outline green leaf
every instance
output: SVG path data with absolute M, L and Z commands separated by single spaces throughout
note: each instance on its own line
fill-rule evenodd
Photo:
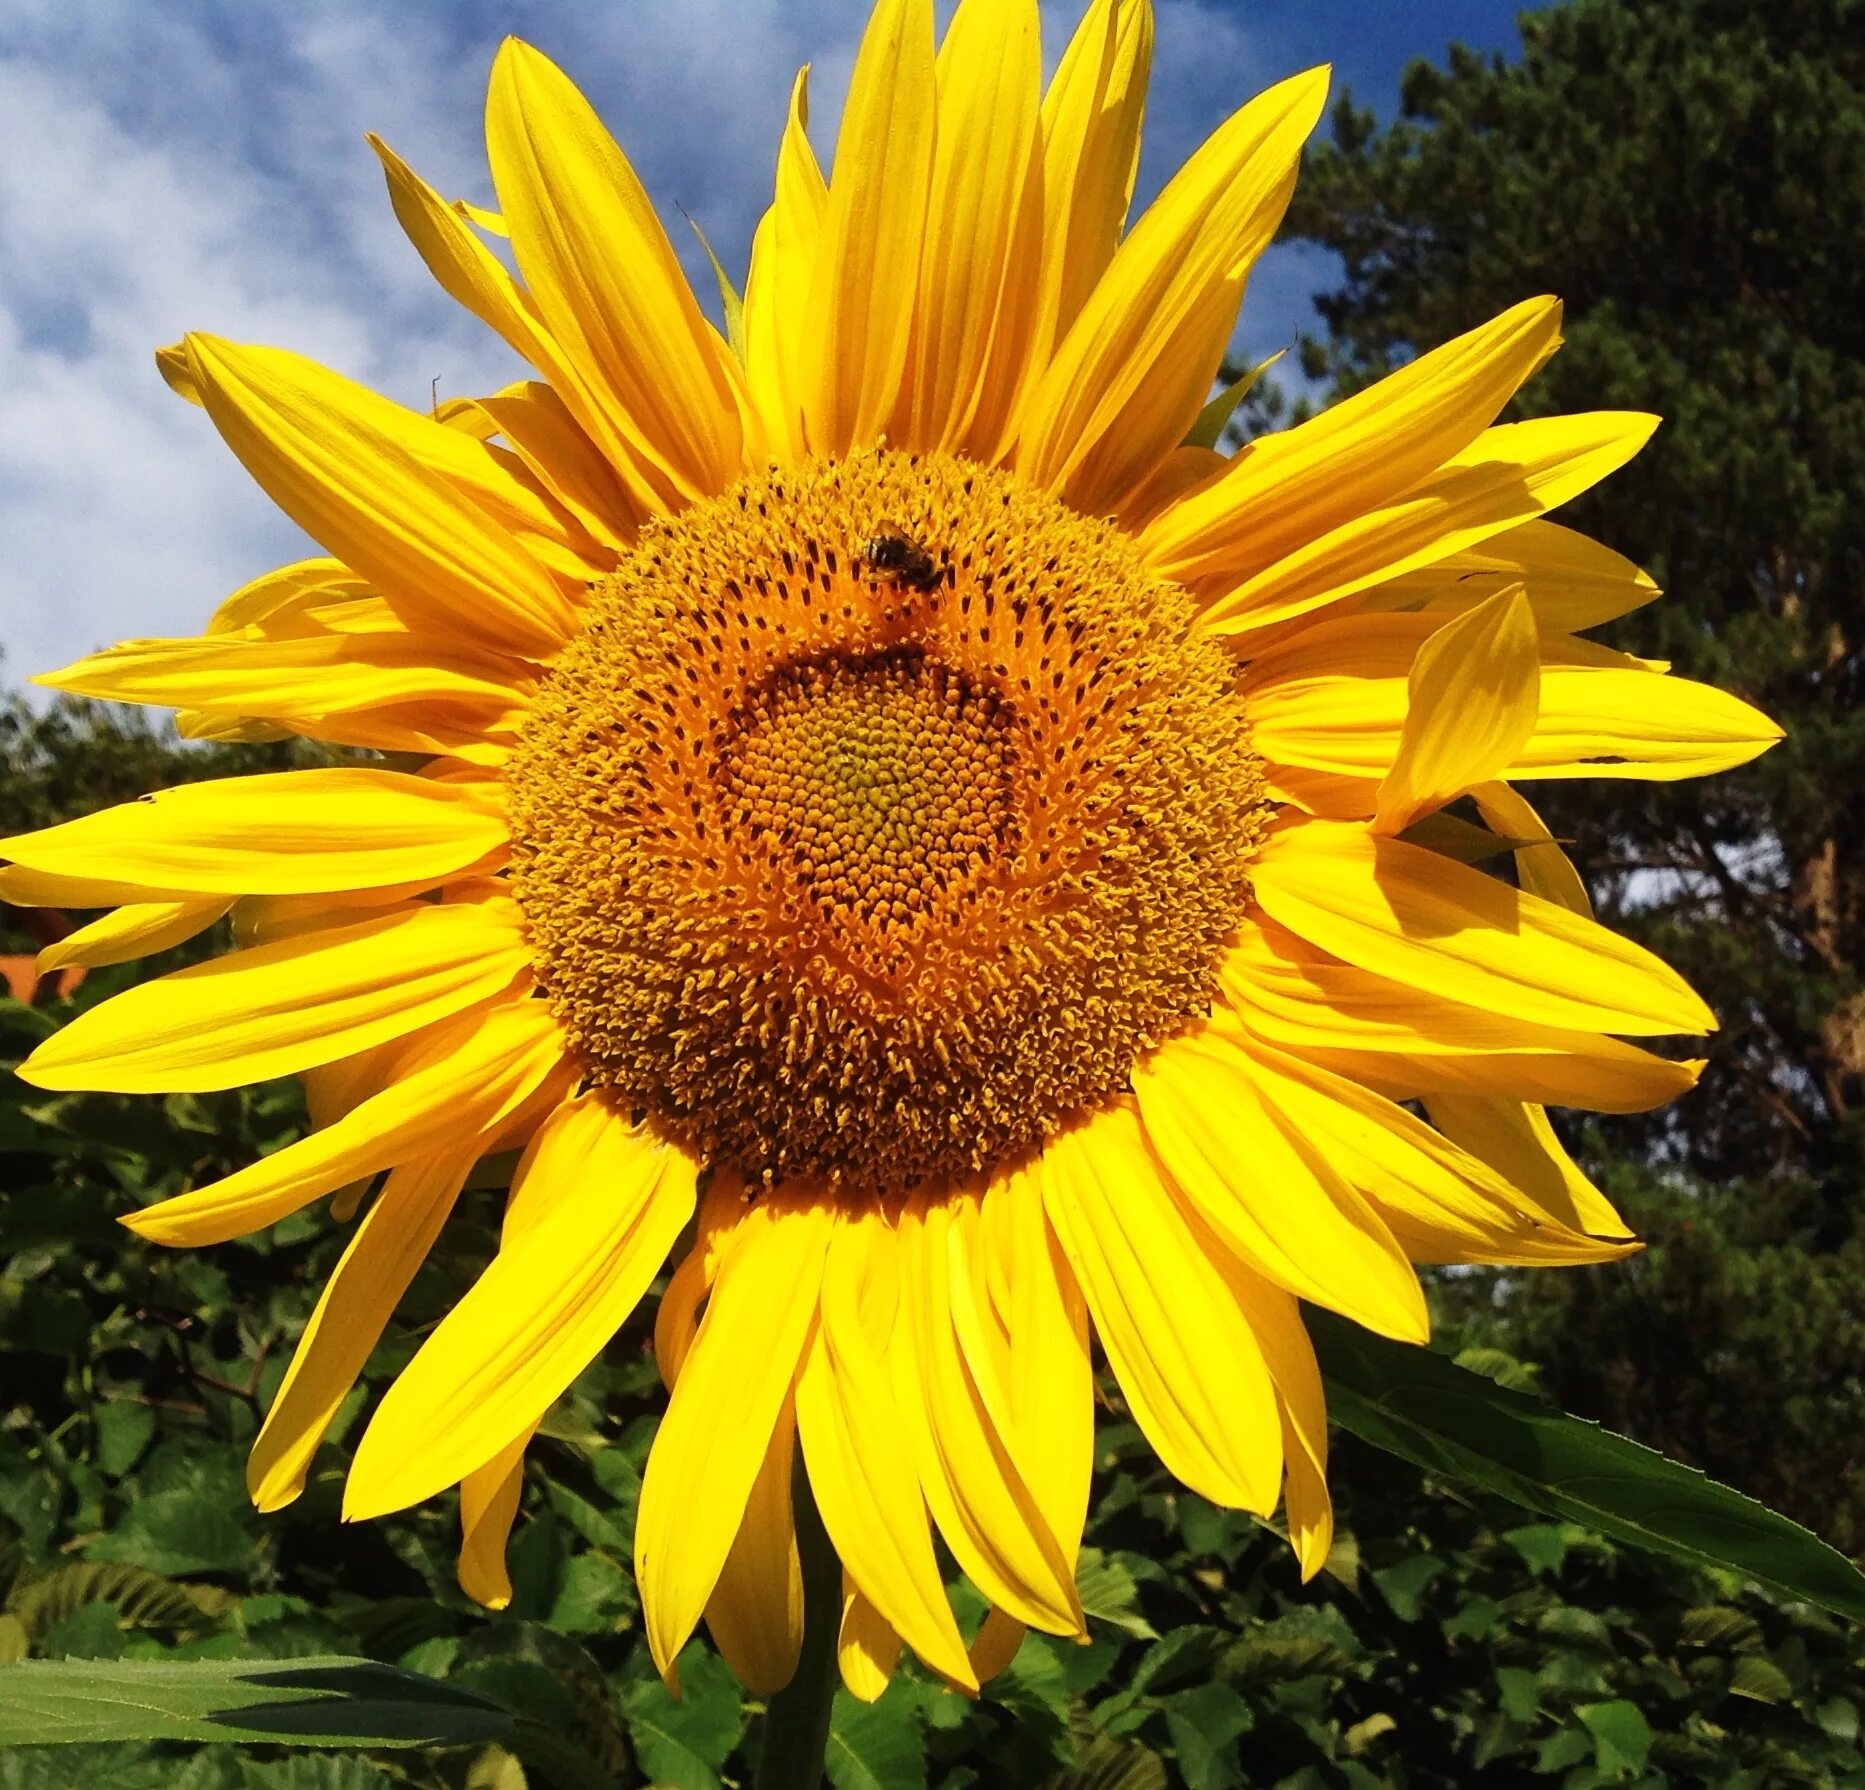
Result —
M 1165 1716 L 1179 1770 L 1191 1790 L 1232 1790 L 1245 1781 L 1235 1741 L 1252 1726 L 1253 1718 L 1249 1705 L 1235 1690 L 1220 1682 L 1206 1682 L 1175 1694 L 1164 1703 Z
M 1624 1699 L 1583 1706 L 1575 1712 L 1594 1738 L 1596 1762 L 1602 1772 L 1641 1772 L 1644 1768 L 1652 1745 L 1652 1732 L 1646 1718 L 1635 1704 Z
M 156 1429 L 156 1412 L 147 1405 L 127 1400 L 100 1404 L 92 1414 L 97 1438 L 96 1456 L 99 1466 L 111 1477 L 118 1478 L 129 1471 L 153 1437 Z
M 1748 1613 L 1725 1606 L 1703 1606 L 1686 1611 L 1679 1626 L 1678 1637 L 1680 1645 L 1716 1649 L 1733 1652 L 1758 1643 L 1761 1631 L 1757 1620 Z
M 1289 350 L 1282 349 L 1251 368 L 1209 400 L 1195 419 L 1184 440 L 1184 445 L 1216 449 L 1224 431 L 1237 407 L 1266 372 L 1285 356 Z
M 1540 1686 L 1536 1674 L 1522 1667 L 1496 1667 L 1495 1678 L 1502 1707 L 1510 1718 L 1520 1723 L 1535 1720 L 1540 1705 Z
M 678 1790 L 716 1790 L 719 1771 L 743 1732 L 744 1720 L 738 1683 L 726 1666 L 701 1643 L 690 1644 L 678 1659 L 683 1698 L 676 1703 L 656 1676 L 637 1680 L 622 1692 L 622 1702 L 639 1760 L 653 1783 L 674 1786 Z
M 328 1657 L 284 1662 L 241 1660 L 62 1662 L 23 1662 L 0 1668 L 0 1746 L 129 1740 L 233 1741 L 345 1747 L 448 1746 L 506 1739 L 514 1723 L 508 1712 L 459 1688 L 369 1660 Z
M 897 1684 L 873 1704 L 863 1702 L 838 1689 L 832 1708 L 830 1732 L 824 1765 L 833 1790 L 925 1790 L 927 1779 L 924 1737 L 915 1703 L 904 1684 Z
M 1766 1704 L 1775 1704 L 1791 1701 L 1794 1687 L 1786 1674 L 1768 1658 L 1759 1654 L 1744 1655 L 1736 1661 L 1728 1686 L 1730 1694 Z
M 1834 1739 L 1847 1744 L 1858 1741 L 1861 1724 L 1857 1705 L 1845 1697 L 1834 1697 L 1822 1703 L 1816 1711 L 1816 1719 L 1821 1729 Z
M 126 1627 L 162 1630 L 201 1631 L 213 1628 L 233 1601 L 229 1593 L 213 1587 L 187 1587 L 138 1566 L 122 1562 L 92 1561 L 68 1563 L 16 1586 L 6 1606 L 36 1638 L 85 1605 L 110 1604 Z
M 1430 1350 L 1386 1341 L 1334 1316 L 1308 1307 L 1307 1320 L 1329 1384 L 1330 1411 L 1340 1424 L 1364 1440 L 1432 1471 L 1476 1484 L 1528 1508 L 1576 1522 L 1618 1540 L 1698 1565 L 1734 1568 L 1791 1598 L 1802 1599 L 1856 1620 L 1865 1620 L 1865 1575 L 1841 1554 L 1798 1525 L 1708 1477 L 1628 1440 L 1500 1387 Z
M 82 1605 L 48 1627 L 39 1642 L 39 1651 L 49 1659 L 105 1660 L 119 1658 L 123 1652 L 122 1632 L 116 1611 L 108 1603 L 96 1602 Z
M 1374 1571 L 1370 1576 L 1395 1614 L 1407 1622 L 1417 1621 L 1421 1615 L 1423 1594 L 1447 1566 L 1443 1559 L 1428 1554 L 1417 1554 L 1398 1561 L 1394 1565 Z
M 1558 1575 L 1565 1561 L 1567 1546 L 1566 1532 L 1561 1524 L 1535 1524 L 1516 1527 L 1504 1532 L 1502 1537 L 1533 1571 Z
M 1205 1674 L 1230 1639 L 1223 1630 L 1213 1627 L 1188 1624 L 1174 1629 L 1144 1653 L 1134 1671 L 1129 1687 L 1134 1694 L 1162 1694 Z
M 1147 1748 L 1099 1737 L 1084 1748 L 1075 1767 L 1048 1780 L 1044 1790 L 1168 1790 L 1168 1778 L 1164 1762 Z
M 129 1506 L 122 1522 L 89 1550 L 98 1559 L 136 1563 L 159 1572 L 174 1574 L 205 1572 L 244 1573 L 252 1564 L 257 1547 L 245 1513 L 227 1507 L 200 1489 L 190 1487 L 141 1497 Z
M 1093 1548 L 1083 1548 L 1077 1565 L 1077 1588 L 1085 1615 L 1142 1639 L 1157 1639 L 1157 1634 L 1137 1608 L 1138 1587 L 1132 1573 L 1119 1558 Z
M 742 296 L 721 263 L 703 229 L 695 218 L 687 218 L 710 263 L 720 292 L 728 343 L 734 356 L 742 365 L 747 355 Z

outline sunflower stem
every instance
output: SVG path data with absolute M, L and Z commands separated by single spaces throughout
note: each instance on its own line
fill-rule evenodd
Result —
M 797 1668 L 790 1682 L 772 1697 L 767 1706 L 755 1790 L 818 1790 L 824 1780 L 824 1764 L 838 1672 L 837 1650 L 841 1605 L 841 1568 L 815 1504 L 800 1458 L 793 1476 L 793 1499 L 804 1594 L 804 1635 Z

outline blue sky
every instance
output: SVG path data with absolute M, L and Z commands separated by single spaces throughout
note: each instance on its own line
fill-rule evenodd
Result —
M 768 191 L 772 158 L 794 68 L 812 63 L 813 133 L 826 162 L 867 0 L 160 0 L 8 0 L 0 51 L 0 380 L 11 424 L 0 439 L 0 676 L 13 681 L 126 635 L 195 632 L 227 590 L 305 548 L 221 447 L 205 417 L 165 391 L 151 351 L 191 327 L 300 349 L 406 402 L 496 387 L 515 375 L 505 350 L 436 291 L 395 225 L 362 133 L 373 128 L 442 190 L 490 201 L 479 132 L 485 74 L 499 38 L 513 32 L 545 48 L 584 87 L 630 155 L 699 283 L 705 270 L 676 207 L 697 218 L 735 274 Z M 1326 60 L 1360 100 L 1390 111 L 1404 63 L 1456 41 L 1513 52 L 1514 0 L 1252 0 L 1161 0 L 1140 201 L 1150 196 L 1203 135 L 1253 92 L 1292 71 Z M 1246 301 L 1238 346 L 1264 353 L 1292 339 L 1329 267 L 1314 252 L 1281 248 L 1265 258 Z M 1050 65 L 1086 0 L 1062 0 L 1043 14 Z

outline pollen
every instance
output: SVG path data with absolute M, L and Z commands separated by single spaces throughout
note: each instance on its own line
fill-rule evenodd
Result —
M 767 1184 L 805 1177 L 863 1194 L 970 1174 L 1039 1144 L 1076 1112 L 1123 1091 L 1136 1057 L 1210 1009 L 1218 957 L 1249 901 L 1248 864 L 1269 812 L 1230 658 L 1198 631 L 1185 593 L 1147 570 L 1126 536 L 1003 473 L 952 458 L 876 452 L 764 474 L 642 531 L 630 555 L 589 593 L 586 627 L 546 676 L 511 763 L 515 885 L 539 974 L 587 1077 L 656 1116 L 713 1163 Z

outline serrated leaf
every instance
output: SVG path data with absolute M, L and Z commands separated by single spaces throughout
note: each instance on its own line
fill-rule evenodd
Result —
M 1729 1694 L 1768 1704 L 1775 1704 L 1790 1701 L 1793 1695 L 1792 1682 L 1776 1664 L 1760 1653 L 1741 1656 L 1735 1663 L 1728 1685 Z
M 1160 1695 L 1207 1673 L 1211 1664 L 1231 1639 L 1222 1629 L 1202 1625 L 1186 1625 L 1171 1631 L 1143 1653 L 1128 1686 L 1133 1693 Z
M 48 1659 L 101 1660 L 120 1658 L 123 1652 L 122 1630 L 116 1612 L 108 1603 L 84 1604 L 48 1627 L 38 1639 L 38 1651 Z
M 917 1708 L 904 1683 L 898 1683 L 872 1704 L 864 1703 L 840 1689 L 835 1694 L 824 1766 L 833 1790 L 924 1790 L 927 1780 L 924 1735 Z
M 137 1565 L 114 1561 L 71 1562 L 17 1584 L 6 1606 L 36 1638 L 87 1604 L 110 1604 L 125 1627 L 202 1632 L 216 1626 L 233 1601 L 229 1593 L 213 1587 L 186 1587 Z
M 1274 1635 L 1248 1638 L 1232 1647 L 1225 1656 L 1225 1669 L 1230 1681 L 1247 1688 L 1317 1676 L 1338 1677 L 1352 1662 L 1353 1656 L 1337 1642 L 1323 1635 Z
M 1145 1747 L 1100 1737 L 1084 1748 L 1076 1766 L 1047 1780 L 1043 1790 L 1168 1790 L 1169 1781 L 1165 1765 L 1157 1755 Z
M 1760 1637 L 1760 1628 L 1754 1617 L 1742 1611 L 1725 1606 L 1702 1606 L 1685 1612 L 1679 1626 L 1678 1638 L 1680 1645 L 1734 1652 L 1755 1644 Z
M 1086 1615 L 1141 1639 L 1157 1639 L 1156 1631 L 1139 1612 L 1137 1606 L 1138 1587 L 1131 1571 L 1120 1558 L 1093 1548 L 1082 1548 L 1076 1575 L 1077 1590 Z
M 328 1658 L 282 1662 L 243 1660 L 52 1662 L 27 1661 L 0 1668 L 0 1747 L 127 1740 L 245 1741 L 307 1746 L 388 1747 L 461 1745 L 505 1739 L 514 1727 L 509 1712 L 460 1688 L 366 1659 Z
M 241 1790 L 395 1790 L 395 1782 L 381 1767 L 365 1759 L 324 1754 L 301 1754 L 278 1759 L 258 1761 L 248 1759 L 239 1761 Z
M 257 1548 L 244 1511 L 224 1505 L 198 1489 L 176 1489 L 138 1498 L 128 1509 L 118 1527 L 98 1540 L 89 1550 L 96 1559 L 138 1564 L 166 1574 L 206 1572 L 242 1573 L 251 1566 Z
M 1307 1321 L 1329 1383 L 1329 1409 L 1337 1422 L 1364 1440 L 1435 1472 L 1474 1483 L 1533 1510 L 1570 1520 L 1622 1541 L 1699 1565 L 1734 1568 L 1783 1593 L 1865 1621 L 1865 1573 L 1809 1531 L 1728 1487 L 1625 1438 L 1511 1392 L 1424 1348 L 1386 1341 L 1328 1313 L 1308 1308 Z

